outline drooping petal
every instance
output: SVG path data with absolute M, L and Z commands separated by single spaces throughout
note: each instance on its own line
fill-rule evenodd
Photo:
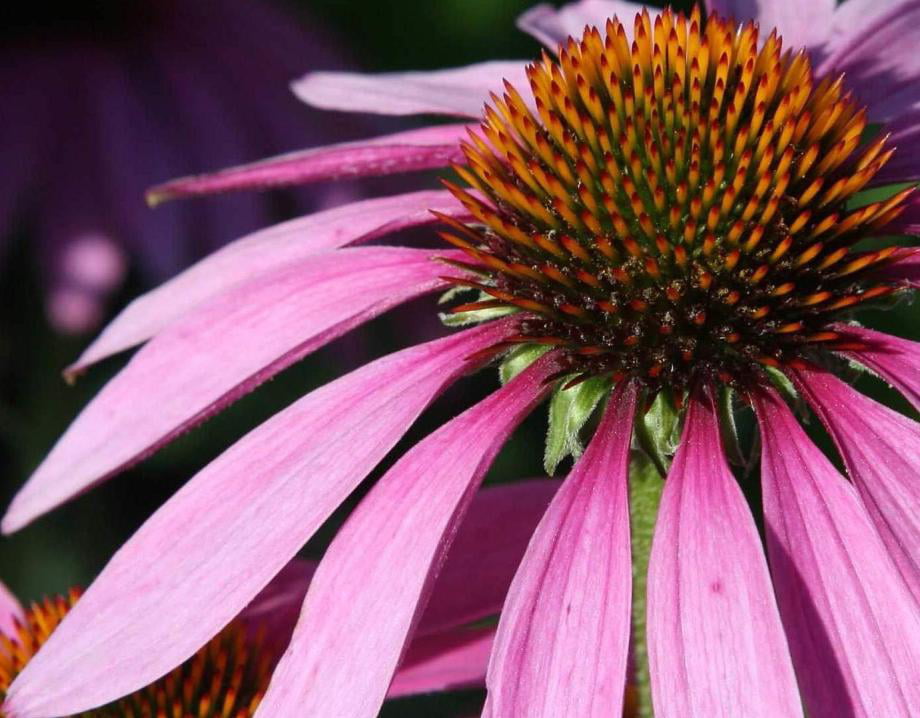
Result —
M 782 616 L 808 713 L 813 718 L 868 718 L 878 716 L 909 718 L 920 713 L 920 614 L 853 490 L 808 438 L 780 397 L 773 391 L 755 397 L 763 441 L 763 490 L 768 550 Z
M 803 47 L 811 49 L 818 48 L 826 42 L 829 28 L 836 5 L 835 0 L 808 0 L 804 2 L 796 2 L 792 0 L 707 0 L 706 4 L 709 11 L 718 12 L 721 16 L 733 18 L 741 23 L 750 20 L 758 21 L 762 33 L 770 33 L 775 27 L 783 40 L 783 50 L 790 49 L 797 51 Z
M 312 72 L 291 84 L 293 91 L 305 103 L 322 109 L 390 115 L 434 114 L 477 118 L 482 115 L 484 103 L 488 101 L 490 92 L 503 93 L 503 79 L 520 89 L 529 87 L 524 69 L 527 63 L 523 60 L 509 61 L 491 61 L 458 68 L 425 71 L 369 74 L 342 72 Z
M 636 390 L 632 383 L 618 387 L 588 448 L 563 485 L 537 529 L 511 587 L 501 615 L 487 680 L 491 709 L 501 716 L 597 718 L 622 715 L 630 631 L 631 571 L 627 477 Z
M 470 367 L 464 358 L 504 338 L 510 328 L 507 323 L 493 322 L 382 358 L 307 395 L 255 429 L 203 469 L 158 510 L 119 551 L 10 688 L 7 709 L 14 715 L 69 715 L 97 706 L 144 686 L 183 662 L 242 610 L 286 564 L 377 463 L 387 454 L 427 404 L 448 384 Z
M 847 325 L 839 325 L 834 328 L 861 343 L 863 347 L 858 350 L 844 352 L 847 356 L 878 374 L 902 393 L 919 412 L 920 410 L 920 343 L 859 327 Z
M 801 709 L 788 650 L 781 625 L 761 543 L 747 503 L 723 456 L 716 411 L 709 395 L 692 398 L 679 449 L 667 477 L 657 519 L 650 558 L 648 585 L 648 648 L 655 715 L 661 718 L 705 718 L 801 716 Z
M 468 212 L 447 191 L 423 191 L 408 194 L 362 201 L 292 220 L 257 232 L 223 247 L 155 289 L 133 300 L 107 327 L 67 371 L 71 377 L 99 360 L 146 341 L 198 305 L 241 282 L 297 262 L 322 251 L 365 242 L 403 229 L 437 222 L 430 209 L 459 219 L 468 218 Z
M 38 516 L 145 457 L 190 428 L 202 422 L 289 365 L 361 323 L 402 302 L 445 284 L 439 277 L 455 270 L 432 260 L 432 251 L 385 247 L 335 250 L 282 268 L 235 287 L 204 304 L 143 347 L 111 382 L 87 405 L 16 496 L 2 523 L 4 532 L 16 530 Z
M 794 376 L 797 386 L 828 429 L 865 506 L 907 584 L 920 606 L 920 479 L 920 424 L 863 395 L 830 373 L 814 369 L 798 370 Z
M 490 653 L 495 633 L 494 628 L 458 628 L 453 630 L 422 636 L 412 641 L 387 693 L 388 698 L 479 686 L 483 685 Z
M 607 19 L 616 16 L 623 24 L 627 32 L 631 33 L 635 16 L 643 11 L 645 5 L 621 0 L 580 0 L 557 8 L 545 3 L 534 6 L 518 17 L 517 26 L 523 31 L 529 34 L 553 51 L 570 37 L 581 38 L 586 26 L 594 26 L 603 32 Z
M 464 162 L 464 157 L 458 142 L 466 138 L 468 125 L 452 124 L 412 130 L 375 138 L 298 151 L 213 173 L 180 178 L 149 189 L 148 200 L 152 205 L 172 199 L 245 189 L 262 189 L 334 179 L 386 175 L 447 166 L 452 162 Z
M 434 432 L 403 456 L 371 490 L 330 545 L 305 599 L 303 610 L 289 648 L 275 672 L 257 716 L 293 715 L 372 717 L 378 713 L 408 639 L 428 597 L 433 579 L 477 488 L 494 457 L 511 431 L 549 389 L 543 381 L 559 367 L 552 357 L 544 357 L 490 396 Z
M 860 102 L 868 107 L 870 121 L 887 122 L 920 104 L 920 61 L 915 44 L 916 29 L 920 20 L 920 3 L 916 0 L 849 0 L 843 4 L 828 33 L 828 53 L 817 69 L 818 75 L 846 72 L 847 88 L 853 91 Z M 809 6 L 812 4 L 789 2 L 789 6 Z
M 15 620 L 23 620 L 24 614 L 21 606 L 16 598 L 2 582 L 0 582 L 0 634 L 4 635 L 8 637 L 13 637 L 16 633 Z
M 889 263 L 872 272 L 873 278 L 888 281 L 899 282 L 910 288 L 920 288 L 920 248 L 903 248 L 896 251 Z

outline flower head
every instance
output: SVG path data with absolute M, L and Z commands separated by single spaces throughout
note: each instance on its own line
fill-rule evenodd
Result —
M 919 713 L 920 424 L 856 392 L 834 373 L 854 361 L 885 377 L 918 406 L 920 345 L 855 325 L 853 311 L 911 295 L 918 283 L 916 251 L 866 240 L 917 232 L 917 200 L 904 190 L 864 203 L 864 186 L 917 179 L 916 157 L 893 150 L 892 139 L 915 131 L 908 108 L 841 78 L 835 67 L 885 68 L 903 100 L 905 77 L 920 79 L 910 53 L 882 51 L 877 35 L 912 27 L 917 4 L 894 1 L 884 17 L 853 23 L 853 0 L 838 11 L 851 18 L 846 36 L 829 10 L 825 33 L 795 23 L 797 3 L 764 2 L 779 30 L 701 13 L 637 12 L 630 3 L 585 0 L 556 12 L 542 6 L 524 16 L 523 26 L 562 42 L 555 59 L 392 76 L 309 75 L 295 86 L 300 97 L 321 106 L 403 113 L 483 114 L 479 125 L 446 125 L 291 155 L 155 188 L 155 199 L 329 177 L 453 166 L 467 186 L 371 200 L 296 220 L 229 246 L 129 306 L 71 368 L 75 373 L 104 356 L 150 340 L 72 425 L 12 505 L 3 526 L 10 531 L 154 450 L 295 360 L 385 309 L 420 294 L 451 287 L 478 291 L 446 320 L 468 328 L 380 359 L 309 394 L 254 430 L 195 476 L 126 543 L 10 691 L 8 704 L 24 716 L 83 709 L 117 697 L 190 656 L 260 590 L 371 471 L 442 388 L 496 358 L 504 385 L 409 449 L 375 484 L 333 540 L 304 599 L 301 617 L 259 709 L 261 715 L 375 716 L 410 637 L 425 621 L 427 600 L 451 574 L 448 548 L 469 530 L 481 542 L 474 554 L 502 566 L 504 602 L 486 677 L 486 716 L 607 716 L 621 713 L 625 691 L 632 597 L 628 478 L 646 453 L 667 473 L 648 568 L 647 641 L 656 716 L 798 716 L 879 715 L 907 717 Z M 550 395 L 549 465 L 569 452 L 578 459 L 517 556 L 501 548 L 527 521 L 524 501 L 489 503 L 479 488 L 498 450 L 524 417 Z M 735 415 L 752 407 L 759 419 L 766 554 L 744 491 L 725 455 Z M 345 248 L 403 228 L 436 223 L 456 249 Z M 786 396 L 807 402 L 836 441 L 849 482 L 806 436 Z M 76 657 L 94 649 L 118 655 L 120 670 L 102 687 Z M 892 119 L 895 131 L 868 138 L 868 122 Z M 789 49 L 780 38 L 787 27 L 808 50 Z M 596 408 L 600 416 L 584 454 L 580 444 Z M 477 564 L 467 580 L 486 580 L 491 569 Z M 150 615 L 169 617 L 169 629 L 150 626 Z M 612 17 L 626 8 L 634 23 Z

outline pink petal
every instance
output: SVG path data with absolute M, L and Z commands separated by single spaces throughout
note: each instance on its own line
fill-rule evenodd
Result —
M 21 606 L 17 599 L 1 581 L 0 583 L 0 634 L 4 635 L 11 638 L 15 637 L 17 633 L 16 621 L 22 621 L 25 617 Z
M 413 628 L 425 604 L 434 577 L 477 488 L 494 457 L 510 433 L 548 389 L 544 381 L 559 365 L 548 357 L 536 363 L 512 381 L 423 440 L 401 458 L 372 489 L 331 544 L 309 590 L 292 642 L 274 675 L 257 715 L 369 716 L 376 716 Z
M 431 597 L 419 623 L 418 633 L 432 633 L 497 614 L 500 610 L 512 580 L 536 525 L 559 486 L 559 480 L 543 480 L 520 481 L 484 488 L 474 496 L 469 512 L 460 527 L 433 587 Z
M 776 27 L 783 40 L 783 49 L 797 51 L 802 47 L 813 49 L 827 41 L 828 31 L 836 6 L 835 0 L 806 0 L 800 3 L 793 0 L 707 0 L 706 5 L 710 12 L 714 11 L 725 17 L 729 17 L 741 22 L 753 20 L 759 23 L 763 39 Z
M 152 188 L 148 193 L 148 202 L 155 204 L 171 199 L 245 189 L 261 189 L 333 179 L 386 175 L 442 167 L 465 160 L 458 143 L 467 137 L 467 124 L 450 124 L 418 129 L 370 139 L 332 145 L 295 152 L 213 173 L 180 178 Z
M 920 343 L 887 334 L 849 325 L 837 325 L 835 329 L 859 342 L 864 344 L 864 348 L 854 351 L 844 352 L 847 356 L 878 374 L 902 393 L 919 412 L 920 410 Z
M 763 488 L 768 547 L 782 615 L 809 716 L 813 718 L 904 717 L 920 715 L 920 621 L 915 605 L 852 489 L 807 437 L 779 396 L 772 392 L 755 397 L 763 441 Z
M 18 716 L 68 715 L 98 706 L 146 685 L 188 658 L 244 608 L 276 575 L 368 473 L 386 455 L 432 398 L 471 366 L 463 358 L 500 340 L 512 327 L 498 321 L 384 357 L 309 394 L 252 431 L 191 479 L 122 547 L 9 690 L 7 710 Z
M 920 288 L 920 248 L 902 248 L 895 253 L 891 261 L 885 266 L 873 272 L 873 277 L 883 281 L 899 282 L 910 288 Z
M 129 364 L 95 397 L 63 435 L 14 500 L 3 521 L 3 531 L 10 532 L 151 453 L 231 403 L 278 372 L 357 325 L 406 300 L 444 285 L 439 276 L 455 271 L 432 260 L 431 250 L 376 247 L 332 251 L 276 270 L 235 287 L 204 304 L 152 340 L 135 355 Z
M 307 104 L 323 109 L 389 115 L 435 114 L 479 118 L 491 92 L 503 93 L 503 79 L 520 89 L 530 87 L 524 70 L 526 61 L 491 61 L 458 68 L 424 71 L 372 74 L 341 72 L 312 72 L 291 84 L 294 93 Z
M 495 634 L 492 628 L 460 628 L 424 636 L 413 640 L 387 692 L 388 698 L 481 686 L 484 680 L 490 653 Z
M 920 472 L 920 424 L 868 398 L 831 374 L 816 369 L 797 371 L 794 377 L 800 390 L 829 431 L 866 508 L 908 586 L 920 605 Z
M 627 33 L 631 36 L 636 15 L 642 12 L 645 6 L 641 4 L 619 0 L 581 0 L 557 8 L 545 3 L 534 6 L 518 17 L 517 24 L 521 30 L 531 35 L 553 51 L 570 37 L 581 38 L 586 26 L 597 27 L 603 34 L 607 19 L 616 16 L 624 25 Z M 654 8 L 649 8 L 653 12 L 659 12 Z
M 886 131 L 891 133 L 889 141 L 891 147 L 897 148 L 894 154 L 871 180 L 871 184 L 876 185 L 920 180 L 920 115 L 920 109 L 915 107 L 912 111 L 900 116 L 886 127 Z M 909 201 L 908 209 L 893 223 L 882 230 L 900 227 L 901 232 L 909 234 L 920 234 L 920 199 L 915 194 Z
M 538 527 L 510 590 L 502 612 L 487 678 L 491 708 L 497 715 L 538 717 L 543 716 L 604 717 L 622 715 L 630 631 L 631 565 L 627 487 L 629 454 L 636 397 L 636 387 L 631 383 L 617 387 L 593 440 L 564 483 Z
M 746 501 L 724 458 L 716 412 L 709 394 L 691 400 L 681 443 L 665 484 L 651 551 L 648 584 L 648 647 L 655 714 L 660 718 L 765 717 L 802 716 L 801 707 L 787 647 L 776 606 L 761 543 Z
M 917 85 L 920 80 L 920 55 L 916 51 L 916 29 L 920 23 L 920 3 L 915 0 L 890 0 L 886 2 L 875 0 L 848 0 L 840 9 L 829 34 L 829 51 L 818 68 L 818 74 L 845 72 L 847 76 L 847 87 L 853 91 L 860 102 L 868 106 L 870 119 L 875 122 L 888 122 L 917 105 L 920 95 Z M 803 6 L 807 3 L 789 3 Z
M 294 263 L 321 251 L 364 242 L 407 228 L 429 224 L 438 221 L 429 210 L 436 210 L 453 217 L 468 218 L 468 212 L 447 191 L 423 191 L 408 194 L 362 201 L 328 210 L 273 226 L 236 241 L 220 249 L 157 288 L 132 301 L 114 320 L 66 372 L 71 377 L 93 363 L 147 340 L 200 304 L 240 282 Z

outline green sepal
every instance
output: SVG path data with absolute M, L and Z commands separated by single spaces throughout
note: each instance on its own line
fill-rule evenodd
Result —
M 517 347 L 509 352 L 505 357 L 499 367 L 499 375 L 501 383 L 505 384 L 533 363 L 549 350 L 550 346 L 535 344 L 526 344 Z
M 671 459 L 676 451 L 680 441 L 680 420 L 681 416 L 674 403 L 671 394 L 668 390 L 662 390 L 658 394 L 649 409 L 636 424 L 636 438 L 662 476 L 666 475 Z
M 610 390 L 610 380 L 605 377 L 592 377 L 569 388 L 565 388 L 566 380 L 560 381 L 553 393 L 549 408 L 549 419 L 544 458 L 544 467 L 549 475 L 553 475 L 560 462 L 570 455 L 577 459 L 583 451 L 579 436 L 579 432 L 591 416 L 601 399 Z
M 794 385 L 787 375 L 775 367 L 765 367 L 767 375 L 776 389 L 789 401 L 794 405 L 798 405 L 801 401 L 799 394 Z
M 444 325 L 450 327 L 461 327 L 484 322 L 506 316 L 519 310 L 514 307 L 495 307 L 468 311 L 459 313 L 443 312 L 439 313 L 439 318 Z M 477 291 L 466 287 L 454 287 L 443 294 L 438 300 L 438 304 L 445 304 L 468 292 Z M 479 290 L 476 301 L 486 301 L 494 298 Z
M 728 387 L 722 387 L 719 391 L 718 403 L 719 425 L 723 446 L 729 461 L 736 466 L 747 467 L 750 460 L 744 456 L 737 430 L 734 408 L 734 391 Z

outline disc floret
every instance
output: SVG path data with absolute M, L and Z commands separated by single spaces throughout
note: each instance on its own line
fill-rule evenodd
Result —
M 857 244 L 896 217 L 911 189 L 855 210 L 848 206 L 893 154 L 883 135 L 865 144 L 866 112 L 845 89 L 842 76 L 816 80 L 806 52 L 785 51 L 775 30 L 761 44 L 756 24 L 740 25 L 712 14 L 705 22 L 697 8 L 689 17 L 666 10 L 652 20 L 647 11 L 636 17 L 631 39 L 617 18 L 608 19 L 604 35 L 594 27 L 559 48 L 558 61 L 546 54 L 528 69 L 532 103 L 506 81 L 503 97 L 493 95 L 480 129 L 464 146 L 467 165 L 454 168 L 476 192 L 446 183 L 477 221 L 466 225 L 444 218 L 456 231 L 442 236 L 468 252 L 483 269 L 480 280 L 464 282 L 490 296 L 459 311 L 508 305 L 523 311 L 517 342 L 561 346 L 577 373 L 633 375 L 654 386 L 685 386 L 697 375 L 711 375 L 730 383 L 746 383 L 766 366 L 790 365 L 821 349 L 843 348 L 842 337 L 829 326 L 851 307 L 895 292 L 898 287 L 871 279 L 871 270 L 890 258 L 893 248 L 862 252 Z

